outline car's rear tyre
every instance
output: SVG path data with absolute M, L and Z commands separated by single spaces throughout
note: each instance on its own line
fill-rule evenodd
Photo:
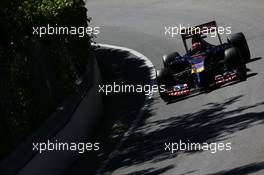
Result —
M 168 68 L 169 67 L 169 63 L 178 58 L 179 56 L 180 58 L 180 54 L 177 52 L 173 52 L 173 53 L 166 55 L 164 55 L 162 59 L 163 61 L 164 68 Z
M 173 78 L 172 71 L 168 68 L 164 68 L 160 70 L 157 70 L 156 73 L 156 78 L 157 84 L 159 88 L 159 93 L 161 98 L 165 101 L 169 101 L 169 99 L 165 92 L 159 87 L 164 86 L 162 87 L 166 88 L 172 85 L 173 83 Z
M 231 35 L 232 36 L 228 38 L 229 41 L 232 45 L 233 46 L 238 48 L 241 54 L 241 56 L 244 60 L 244 62 L 249 62 L 251 57 L 250 51 L 248 46 L 247 41 L 243 33 L 241 31 L 240 33 L 236 33 Z
M 241 56 L 241 53 L 240 53 L 238 48 L 234 47 L 225 50 L 225 64 L 228 70 L 237 69 L 238 71 L 239 80 L 244 81 L 247 79 L 247 71 L 246 66 L 244 62 L 244 60 Z

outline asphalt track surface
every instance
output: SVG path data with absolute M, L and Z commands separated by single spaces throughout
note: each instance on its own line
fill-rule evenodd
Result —
M 264 56 L 264 1 L 260 0 L 247 1 L 243 0 L 224 0 L 220 1 L 214 0 L 160 0 L 89 0 L 87 3 L 88 15 L 93 17 L 92 26 L 101 26 L 101 32 L 96 40 L 100 43 L 104 43 L 122 46 L 137 50 L 149 58 L 156 68 L 162 68 L 161 55 L 175 51 L 184 52 L 183 45 L 179 36 L 173 38 L 164 35 L 164 26 L 187 25 L 194 25 L 214 20 L 221 26 L 232 26 L 232 32 L 245 32 L 254 61 L 247 65 L 250 70 L 248 81 L 242 82 L 218 89 L 208 94 L 203 94 L 178 102 L 166 105 L 156 93 L 153 97 L 151 106 L 145 116 L 145 120 L 141 122 L 134 133 L 120 151 L 120 155 L 108 163 L 106 173 L 117 175 L 131 174 L 150 175 L 158 174 L 185 175 L 199 175 L 212 174 L 216 175 L 243 174 L 264 174 L 264 71 L 264 59 L 260 58 Z M 191 152 L 179 151 L 173 154 L 164 151 L 164 142 L 177 142 L 181 140 L 188 140 L 195 142 L 217 142 L 232 143 L 232 151 L 220 151 L 214 154 L 209 151 Z

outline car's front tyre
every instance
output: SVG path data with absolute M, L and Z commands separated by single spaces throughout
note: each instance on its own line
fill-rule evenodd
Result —
M 163 56 L 162 61 L 163 59 L 163 64 L 164 68 L 168 68 L 171 62 L 172 62 L 179 57 L 180 57 L 180 54 L 177 52 L 173 52 L 173 53 L 166 55 Z
M 173 84 L 173 80 L 172 71 L 168 68 L 164 68 L 160 70 L 157 70 L 156 73 L 156 81 L 159 88 L 159 93 L 161 98 L 165 101 L 169 101 L 169 98 L 165 92 L 160 88 L 161 86 L 165 87 L 165 90 L 168 86 L 169 87 Z
M 228 39 L 228 40 L 231 44 L 234 47 L 238 48 L 240 52 L 241 56 L 244 60 L 244 62 L 249 62 L 251 57 L 250 51 L 248 46 L 247 41 L 243 33 L 241 31 L 240 33 L 236 33 L 231 35 Z
M 240 53 L 238 48 L 234 47 L 225 50 L 225 64 L 228 70 L 237 69 L 239 78 L 239 80 L 244 81 L 247 79 L 247 71 L 246 66 L 244 62 L 244 60 L 241 56 L 241 53 Z

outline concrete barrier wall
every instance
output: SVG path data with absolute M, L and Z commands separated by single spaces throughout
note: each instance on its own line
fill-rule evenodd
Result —
M 101 79 L 99 69 L 95 60 L 94 79 L 94 83 L 93 85 L 85 96 L 68 123 L 65 127 L 61 129 L 53 139 L 53 140 L 57 140 L 60 142 L 77 142 L 89 141 L 89 136 L 98 122 L 103 111 L 103 104 L 101 95 L 98 92 L 98 85 Z M 29 175 L 33 174 L 44 175 L 57 175 L 64 174 L 70 166 L 78 157 L 78 153 L 69 151 L 54 151 L 50 152 L 46 152 L 42 154 L 36 154 L 30 162 L 20 171 L 19 175 Z
M 45 125 L 41 131 L 29 138 L 16 149 L 7 159 L 0 163 L 1 170 L 0 174 L 11 175 L 15 174 L 26 175 L 36 175 L 34 174 L 43 175 L 57 175 L 64 174 L 70 166 L 78 157 L 78 153 L 70 151 L 59 151 L 47 152 L 40 154 L 32 151 L 33 147 L 32 142 L 36 142 L 41 141 L 45 142 L 48 138 L 52 141 L 56 140 L 59 142 L 89 142 L 89 137 L 98 123 L 103 112 L 103 105 L 102 96 L 98 92 L 98 85 L 101 81 L 101 77 L 98 65 L 97 64 L 96 59 L 94 59 L 93 79 L 93 83 L 89 90 L 80 97 L 71 98 L 67 103 L 77 103 L 76 107 L 73 107 L 73 115 L 68 119 L 61 119 L 61 116 L 56 118 L 57 115 L 51 116 L 51 120 L 46 122 Z M 55 127 L 56 134 L 53 137 L 43 136 L 43 133 L 53 132 Z M 66 109 L 63 109 L 62 114 L 69 115 Z M 54 125 L 55 121 L 57 124 Z

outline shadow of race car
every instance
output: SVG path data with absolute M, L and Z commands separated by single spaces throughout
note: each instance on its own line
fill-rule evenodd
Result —
M 191 29 L 183 31 L 181 36 L 183 41 L 186 52 L 187 53 L 181 56 L 178 52 L 174 52 L 168 55 L 163 56 L 163 63 L 164 67 L 160 70 L 156 70 L 156 78 L 158 86 L 164 88 L 159 88 L 159 92 L 162 99 L 167 102 L 187 96 L 196 92 L 209 92 L 216 88 L 229 82 L 238 81 L 245 81 L 247 78 L 247 73 L 246 62 L 249 62 L 251 57 L 249 48 L 245 37 L 243 33 L 236 33 L 227 38 L 227 42 L 223 43 L 217 29 L 217 25 L 215 21 L 214 21 L 196 26 Z M 212 32 L 217 32 L 217 37 L 210 37 L 204 33 L 209 32 L 208 34 Z M 215 38 L 219 43 L 217 44 L 210 44 L 207 40 Z M 192 32 L 191 30 L 199 28 L 198 32 Z M 191 49 L 187 48 L 191 43 Z

